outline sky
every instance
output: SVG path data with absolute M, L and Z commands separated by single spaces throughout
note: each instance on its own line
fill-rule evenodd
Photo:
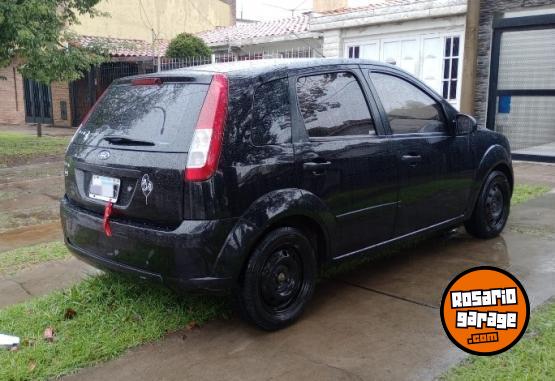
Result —
M 258 20 L 267 20 L 291 17 L 293 8 L 294 15 L 299 15 L 304 11 L 312 10 L 312 0 L 237 0 L 236 4 L 237 10 L 237 17 L 241 19 L 241 11 L 242 13 L 242 18 Z
M 293 15 L 299 15 L 312 9 L 312 0 L 237 0 L 236 4 L 237 8 L 237 18 L 241 18 L 259 20 L 266 20 L 286 18 L 290 17 Z M 348 7 L 354 7 L 366 5 L 372 2 L 371 0 L 348 0 Z M 375 2 L 378 0 L 373 0 Z

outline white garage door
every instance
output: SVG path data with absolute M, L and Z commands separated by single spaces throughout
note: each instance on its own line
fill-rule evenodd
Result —
M 456 107 L 459 105 L 460 83 L 459 77 L 462 72 L 462 32 L 448 35 L 432 34 L 426 34 L 414 36 L 387 38 L 386 37 L 374 40 L 367 40 L 363 42 L 348 42 L 345 47 L 345 56 L 351 58 L 360 58 L 381 61 L 396 65 L 422 80 Z

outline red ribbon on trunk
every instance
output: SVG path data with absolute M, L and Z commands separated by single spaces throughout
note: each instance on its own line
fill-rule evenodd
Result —
M 109 219 L 112 213 L 112 209 L 113 205 L 112 202 L 108 202 L 105 207 L 103 221 L 103 225 L 104 231 L 107 237 L 111 237 L 112 233 Z

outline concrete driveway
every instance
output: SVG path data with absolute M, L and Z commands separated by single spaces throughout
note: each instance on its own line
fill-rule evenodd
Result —
M 480 265 L 492 265 L 509 270 L 521 280 L 529 295 L 533 308 L 555 295 L 555 193 L 513 208 L 508 227 L 502 237 L 487 241 L 474 239 L 465 234 L 463 229 L 450 235 L 426 241 L 411 249 L 405 249 L 398 254 L 360 267 L 355 270 L 319 283 L 315 297 L 302 319 L 292 327 L 276 333 L 262 332 L 234 318 L 229 321 L 215 321 L 197 330 L 174 333 L 161 341 L 132 350 L 121 358 L 99 366 L 84 370 L 66 379 L 85 380 L 117 379 L 122 380 L 212 380 L 216 379 L 237 380 L 303 379 L 308 380 L 366 379 L 379 380 L 432 379 L 466 356 L 448 340 L 442 329 L 438 310 L 443 289 L 454 276 L 466 269 Z

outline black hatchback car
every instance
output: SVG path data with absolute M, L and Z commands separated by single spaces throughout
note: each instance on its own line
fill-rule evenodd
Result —
M 464 224 L 470 233 L 483 239 L 498 236 L 507 221 L 513 185 L 511 157 L 507 139 L 498 133 L 478 128 L 471 117 L 463 115 L 417 79 L 393 66 L 363 60 L 295 59 L 218 64 L 126 78 L 115 81 L 87 116 L 68 147 L 65 165 L 66 193 L 60 204 L 66 245 L 80 258 L 102 268 L 132 273 L 176 288 L 233 292 L 245 317 L 265 330 L 281 329 L 299 317 L 314 291 L 317 275 L 323 266 L 372 252 L 376 249 L 426 233 Z

